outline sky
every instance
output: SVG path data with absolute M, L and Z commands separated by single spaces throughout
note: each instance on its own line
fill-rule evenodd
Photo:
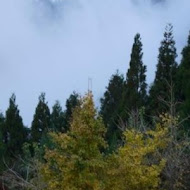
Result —
M 88 90 L 88 78 L 92 78 L 92 89 L 97 107 L 111 76 L 118 69 L 121 73 L 125 75 L 129 66 L 131 49 L 135 34 L 140 32 L 142 40 L 144 56 L 143 57 L 144 64 L 147 65 L 147 80 L 148 84 L 152 83 L 154 79 L 158 53 L 160 42 L 163 38 L 163 33 L 167 23 L 172 23 L 174 27 L 174 35 L 178 52 L 178 63 L 180 60 L 180 54 L 182 49 L 186 44 L 188 33 L 190 29 L 190 19 L 189 15 L 190 5 L 190 0 L 163 0 L 159 3 L 152 3 L 156 0 L 0 0 L 0 79 L 1 83 L 0 98 L 0 111 L 5 113 L 9 103 L 9 99 L 12 93 L 16 94 L 16 101 L 25 125 L 30 126 L 40 93 L 45 92 L 49 107 L 51 108 L 55 101 L 59 100 L 64 108 L 66 100 L 74 90 L 82 95 Z

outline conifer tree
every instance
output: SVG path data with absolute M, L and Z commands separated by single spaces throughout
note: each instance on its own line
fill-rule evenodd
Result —
M 45 99 L 45 93 L 41 93 L 41 95 L 39 97 L 39 101 L 35 111 L 34 117 L 32 123 L 31 130 L 31 134 L 33 142 L 40 142 L 41 139 L 43 134 L 47 132 L 50 127 L 50 112 L 49 108 Z
M 118 126 L 120 118 L 119 116 L 120 108 L 120 104 L 122 97 L 123 87 L 124 83 L 124 79 L 122 75 L 121 76 L 117 70 L 116 74 L 112 75 L 105 93 L 103 98 L 101 98 L 101 106 L 100 113 L 102 117 L 104 122 L 107 129 L 107 133 L 106 135 L 108 143 L 110 146 L 110 150 L 115 149 L 118 143 L 118 140 L 121 139 L 121 130 L 119 130 L 117 124 Z
M 104 165 L 103 156 L 101 152 L 106 145 L 103 137 L 105 133 L 105 129 L 102 120 L 98 117 L 96 112 L 91 94 L 88 94 L 82 101 L 80 106 L 76 107 L 73 113 L 73 117 L 70 130 L 67 134 L 63 133 L 58 134 L 54 133 L 52 134 L 52 138 L 54 142 L 54 149 L 47 150 L 45 158 L 47 162 L 44 165 L 42 169 L 45 179 L 47 183 L 47 190 L 58 190 L 82 189 L 89 190 L 95 189 L 99 190 L 104 189 L 103 178 L 103 171 Z
M 64 129 L 64 114 L 62 110 L 62 108 L 59 101 L 56 101 L 56 102 L 53 107 L 52 109 L 51 118 L 51 127 L 53 131 L 62 132 L 66 131 Z
M 0 173 L 3 167 L 3 158 L 5 155 L 4 156 L 5 152 L 5 144 L 3 140 L 3 136 L 4 124 L 5 119 L 2 113 L 0 113 Z
M 161 112 L 166 112 L 166 109 L 160 100 L 159 101 L 160 98 L 165 101 L 169 101 L 170 97 L 170 94 L 169 85 L 174 84 L 175 84 L 176 80 L 177 65 L 176 60 L 177 55 L 175 46 L 175 42 L 173 36 L 173 26 L 170 24 L 168 24 L 165 29 L 164 38 L 159 49 L 158 61 L 155 79 L 153 84 L 150 89 L 149 104 L 149 110 L 150 114 L 155 116 L 159 114 L 161 114 Z
M 123 106 L 122 115 L 121 113 L 123 120 L 126 120 L 128 111 L 136 111 L 142 107 L 145 106 L 147 98 L 147 92 L 146 73 L 146 67 L 143 63 L 142 57 L 143 59 L 142 44 L 140 34 L 136 34 L 132 48 L 131 57 L 131 58 L 128 71 L 126 77 L 126 82 L 123 97 L 122 108 Z
M 143 63 L 142 59 L 143 55 L 142 50 L 142 44 L 140 34 L 136 34 L 135 38 L 134 39 L 134 43 L 132 49 L 130 64 L 130 67 L 127 73 L 126 81 L 127 99 L 128 109 L 130 110 L 140 108 L 140 107 L 145 105 L 146 99 L 147 94 L 146 93 L 147 84 L 146 83 L 146 67 Z
M 22 119 L 19 113 L 18 107 L 16 104 L 16 97 L 13 93 L 9 101 L 9 106 L 6 112 L 5 119 L 4 127 L 3 132 L 3 141 L 5 144 L 6 150 L 6 154 L 7 154 L 12 157 L 14 157 L 19 154 L 22 153 L 22 146 L 26 139 L 26 131 L 24 127 Z
M 181 107 L 180 105 L 180 110 L 181 114 L 184 118 L 190 115 L 190 32 L 189 34 L 187 44 L 183 49 L 182 52 L 182 59 L 180 65 L 179 64 L 177 83 L 177 90 L 179 97 L 178 97 L 182 103 Z
M 5 119 L 3 114 L 1 112 L 0 115 L 0 128 L 1 140 L 2 144 L 3 142 L 3 135 L 5 127 L 4 126 Z
M 72 114 L 74 109 L 79 103 L 79 94 L 78 94 L 75 92 L 73 92 L 66 101 L 66 110 L 64 112 L 64 127 L 65 133 L 70 127 L 70 123 L 72 119 Z

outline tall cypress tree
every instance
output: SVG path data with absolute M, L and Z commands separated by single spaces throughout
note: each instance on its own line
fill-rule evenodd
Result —
M 149 104 L 149 114 L 155 116 L 161 113 L 161 112 L 165 112 L 169 109 L 159 100 L 160 98 L 165 101 L 170 101 L 170 87 L 169 85 L 173 84 L 176 82 L 176 78 L 177 66 L 176 59 L 177 55 L 175 46 L 175 42 L 173 36 L 173 26 L 170 24 L 168 24 L 165 29 L 164 38 L 159 49 L 158 61 L 155 79 L 153 84 L 150 89 Z
M 67 131 L 70 127 L 70 123 L 72 118 L 72 114 L 75 107 L 78 106 L 80 101 L 79 100 L 79 94 L 78 94 L 75 92 L 73 92 L 66 101 L 66 110 L 64 112 L 64 130 Z
M 0 144 L 2 145 L 3 142 L 4 144 L 3 135 L 5 129 L 4 125 L 5 123 L 5 119 L 3 114 L 1 112 L 0 115 Z M 1 145 L 0 148 L 2 147 Z
M 128 71 L 126 76 L 126 80 L 123 98 L 123 110 L 124 114 L 122 114 L 123 119 L 126 120 L 128 111 L 136 111 L 142 107 L 145 106 L 147 99 L 147 92 L 146 73 L 146 67 L 143 63 L 142 57 L 143 59 L 142 44 L 140 34 L 136 34 L 134 38 L 134 42 L 132 47 L 131 58 Z
M 34 117 L 32 122 L 31 131 L 32 140 L 35 142 L 40 142 L 41 139 L 43 134 L 48 131 L 48 130 L 50 127 L 50 112 L 49 108 L 45 99 L 45 93 L 41 93 L 41 95 L 39 97 L 39 101 L 35 111 Z
M 179 95 L 179 98 L 182 103 L 180 107 L 180 110 L 183 117 L 188 117 L 186 116 L 190 115 L 190 32 L 189 34 L 187 44 L 183 49 L 182 52 L 182 58 L 181 62 L 179 66 L 178 72 L 177 85 L 177 91 Z
M 118 70 L 117 73 L 113 75 L 112 76 L 110 80 L 106 91 L 103 98 L 101 98 L 101 106 L 100 113 L 102 117 L 104 122 L 107 129 L 107 132 L 106 136 L 111 149 L 115 149 L 119 139 L 121 139 L 121 132 L 118 128 L 118 126 L 120 118 L 119 114 L 120 112 L 120 107 L 122 96 L 124 81 L 124 77 L 118 73 Z
M 18 107 L 16 104 L 16 98 L 15 94 L 13 94 L 10 99 L 9 102 L 9 106 L 6 112 L 4 127 L 3 132 L 3 141 L 6 147 L 6 151 L 9 156 L 13 157 L 21 153 L 22 153 L 22 146 L 26 139 L 26 131 L 24 127 L 22 119 L 19 113 Z
M 59 101 L 56 101 L 56 102 L 53 107 L 52 109 L 51 118 L 51 127 L 53 131 L 62 132 L 66 131 L 64 129 L 64 114 L 62 110 L 62 108 Z
M 5 119 L 2 113 L 0 113 L 0 173 L 3 169 L 3 158 L 5 155 L 5 144 L 3 138 L 4 125 Z

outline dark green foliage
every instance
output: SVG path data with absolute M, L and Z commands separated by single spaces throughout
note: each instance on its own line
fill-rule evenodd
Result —
M 31 133 L 32 141 L 35 142 L 40 142 L 42 135 L 48 131 L 49 128 L 50 130 L 50 111 L 46 101 L 45 100 L 45 93 L 42 93 L 39 97 L 39 101 L 35 111 L 34 117 L 32 122 Z
M 78 105 L 79 105 L 79 94 L 78 94 L 75 92 L 74 91 L 66 101 L 66 110 L 64 112 L 64 118 L 65 116 L 64 123 L 64 127 L 65 133 L 70 127 L 70 122 L 72 118 L 72 113 L 74 108 Z
M 143 63 L 142 59 L 143 55 L 142 48 L 142 44 L 140 34 L 136 34 L 134 41 L 133 48 L 132 46 L 131 58 L 128 71 L 126 77 L 125 89 L 124 90 L 122 105 L 122 110 L 123 114 L 122 115 L 122 120 L 126 120 L 127 117 L 128 119 L 127 112 L 136 111 L 142 107 L 145 106 L 147 99 L 147 92 L 146 73 L 146 67 Z
M 2 148 L 3 142 L 3 135 L 5 127 L 4 129 L 5 122 L 5 119 L 2 113 L 0 113 L 0 150 Z
M 107 128 L 107 132 L 106 136 L 111 149 L 115 149 L 119 139 L 121 139 L 121 132 L 118 128 L 119 121 L 120 119 L 119 115 L 120 109 L 120 104 L 122 97 L 124 81 L 124 77 L 117 72 L 116 74 L 112 75 L 111 80 L 110 78 L 109 84 L 107 88 L 103 98 L 101 100 L 101 107 L 100 114 L 102 115 L 103 119 L 104 122 Z
M 21 116 L 20 117 L 18 107 L 16 104 L 16 96 L 13 94 L 10 99 L 9 102 L 9 106 L 6 112 L 5 122 L 3 126 L 3 143 L 5 144 L 6 150 L 6 155 L 13 157 L 17 156 L 17 155 L 22 153 L 22 146 L 26 139 L 26 131 L 23 124 Z
M 127 77 L 126 79 L 127 85 L 126 83 L 127 95 L 128 109 L 130 110 L 137 109 L 142 106 L 145 105 L 146 99 L 147 94 L 146 93 L 147 84 L 146 83 L 146 67 L 147 66 L 143 65 L 142 56 L 143 56 L 142 49 L 142 45 L 141 41 L 140 34 L 137 34 L 134 39 L 134 43 L 132 49 L 130 64 L 130 67 L 127 73 Z
M 4 167 L 3 166 L 3 159 L 5 152 L 5 145 L 3 141 L 3 131 L 5 119 L 2 113 L 0 113 L 0 173 Z
M 177 86 L 178 92 L 178 96 L 179 100 L 183 103 L 180 106 L 180 110 L 182 117 L 186 117 L 190 115 L 190 32 L 189 34 L 187 44 L 182 51 L 182 58 L 180 66 L 179 64 L 178 75 Z M 190 122 L 187 123 L 190 124 Z
M 53 107 L 52 109 L 51 118 L 51 127 L 53 131 L 62 132 L 66 131 L 64 129 L 64 114 L 62 110 L 62 108 L 59 101 L 56 101 L 56 102 Z
M 150 89 L 149 104 L 149 114 L 156 116 L 163 112 L 165 112 L 169 108 L 160 101 L 160 99 L 161 99 L 165 101 L 170 101 L 170 96 L 171 94 L 170 89 L 171 85 L 175 84 L 176 82 L 177 63 L 176 62 L 177 52 L 176 54 L 175 42 L 173 38 L 173 28 L 171 24 L 168 24 L 165 29 L 164 38 L 159 49 L 159 52 L 158 61 L 155 79 L 153 84 Z
M 109 145 L 113 147 L 117 145 L 119 139 L 121 139 L 121 132 L 118 126 L 121 120 L 125 123 L 128 117 L 128 112 L 132 111 L 136 111 L 145 105 L 147 100 L 147 94 L 146 71 L 146 67 L 143 63 L 142 59 L 143 55 L 142 50 L 142 44 L 140 34 L 136 34 L 133 45 L 131 55 L 130 66 L 128 70 L 125 83 L 123 77 L 117 73 L 113 75 L 110 81 L 107 89 L 104 95 L 104 98 L 101 99 L 101 110 L 100 112 L 106 125 L 108 130 L 107 133 L 107 137 Z

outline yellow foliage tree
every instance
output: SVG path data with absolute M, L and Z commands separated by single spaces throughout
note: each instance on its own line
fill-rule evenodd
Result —
M 59 133 L 50 133 L 54 143 L 54 148 L 46 150 L 45 158 L 46 162 L 42 168 L 42 173 L 47 184 L 47 190 L 134 190 L 154 190 L 158 189 L 160 181 L 160 175 L 165 165 L 165 160 L 160 157 L 159 150 L 164 149 L 167 144 L 168 139 L 167 138 L 168 128 L 158 124 L 155 130 L 143 132 L 132 129 L 124 131 L 125 142 L 123 146 L 118 149 L 118 151 L 107 156 L 102 153 L 103 149 L 107 146 L 104 140 L 105 130 L 102 120 L 98 116 L 93 103 L 92 95 L 90 94 L 81 99 L 81 103 L 74 111 L 70 130 L 67 134 Z
M 53 133 L 51 134 L 54 144 L 54 149 L 46 151 L 45 158 L 47 162 L 44 165 L 42 169 L 42 173 L 47 184 L 47 190 L 100 190 L 104 189 L 104 183 L 103 179 L 105 174 L 103 155 L 101 151 L 106 147 L 106 144 L 103 137 L 105 133 L 105 129 L 102 120 L 97 115 L 97 113 L 94 107 L 93 99 L 90 93 L 81 100 L 81 104 L 74 110 L 73 114 L 73 118 L 71 123 L 71 127 L 70 131 L 66 134 L 61 133 L 57 134 Z
M 157 151 L 164 148 L 167 144 L 167 128 L 160 127 L 162 126 L 158 124 L 155 131 L 151 130 L 144 133 L 140 132 L 136 130 L 127 130 L 124 132 L 125 142 L 124 146 L 120 147 L 117 153 L 112 154 L 109 159 L 107 181 L 107 186 L 106 190 L 112 189 L 115 190 L 155 190 L 159 188 L 160 179 L 160 175 L 165 165 L 165 160 L 157 157 Z

